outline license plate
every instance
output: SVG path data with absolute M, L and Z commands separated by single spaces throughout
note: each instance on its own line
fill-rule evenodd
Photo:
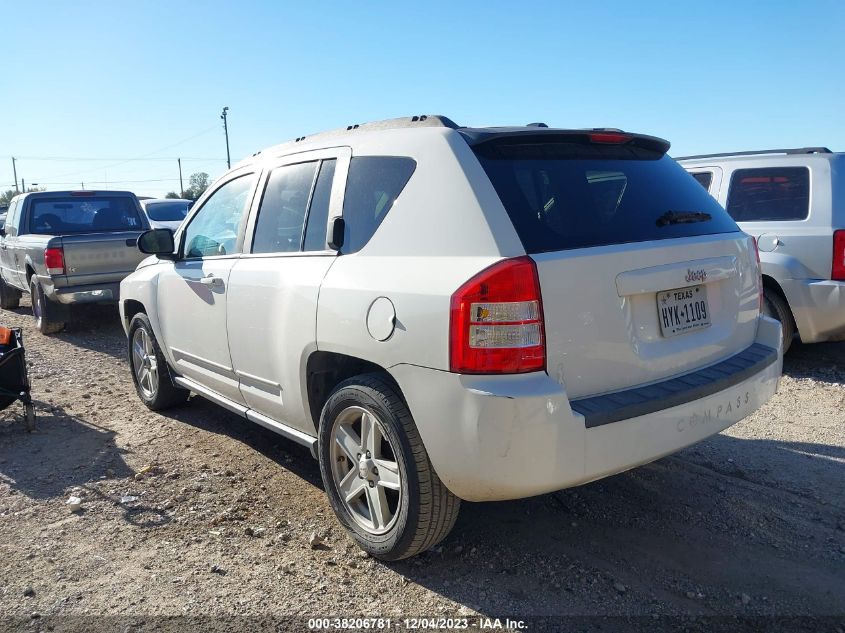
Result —
M 698 285 L 685 288 L 663 291 L 657 294 L 658 315 L 662 336 L 667 337 L 674 336 L 710 326 L 710 313 L 705 285 Z

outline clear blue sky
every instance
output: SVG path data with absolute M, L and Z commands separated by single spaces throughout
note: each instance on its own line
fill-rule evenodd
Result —
M 465 125 L 516 124 L 538 121 L 566 127 L 609 126 L 663 136 L 673 142 L 673 155 L 758 148 L 821 145 L 845 151 L 845 3 L 840 0 L 709 1 L 495 2 L 230 2 L 142 1 L 28 2 L 9 0 L 2 2 L 4 67 L 0 80 L 0 188 L 12 188 L 11 156 L 18 156 L 18 177 L 53 189 L 87 187 L 127 188 L 150 196 L 179 188 L 176 157 L 207 160 L 184 160 L 184 174 L 204 170 L 216 177 L 226 168 L 221 109 L 229 105 L 232 163 L 256 150 L 303 134 L 364 121 L 422 113 L 442 113 Z

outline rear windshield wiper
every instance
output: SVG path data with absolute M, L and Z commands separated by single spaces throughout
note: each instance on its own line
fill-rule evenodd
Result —
M 710 214 L 702 212 L 690 212 L 668 211 L 655 220 L 658 227 L 677 224 L 683 224 L 709 221 L 713 218 Z

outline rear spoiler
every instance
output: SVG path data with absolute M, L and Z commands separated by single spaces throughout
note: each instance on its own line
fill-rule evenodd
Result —
M 625 132 L 621 130 L 604 128 L 571 130 L 534 127 L 522 127 L 520 128 L 461 128 L 457 130 L 466 140 L 470 146 L 475 147 L 494 142 L 510 145 L 571 144 L 600 145 L 643 149 L 663 155 L 668 151 L 671 145 L 669 141 L 658 137 Z

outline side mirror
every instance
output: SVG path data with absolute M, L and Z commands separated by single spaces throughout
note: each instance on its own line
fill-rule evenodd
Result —
M 332 222 L 329 228 L 327 241 L 328 245 L 332 250 L 339 251 L 343 245 L 345 229 L 345 220 L 341 217 L 335 217 Z
M 155 255 L 162 259 L 175 259 L 175 247 L 173 233 L 170 229 L 153 229 L 142 233 L 137 242 L 139 250 L 143 253 Z

